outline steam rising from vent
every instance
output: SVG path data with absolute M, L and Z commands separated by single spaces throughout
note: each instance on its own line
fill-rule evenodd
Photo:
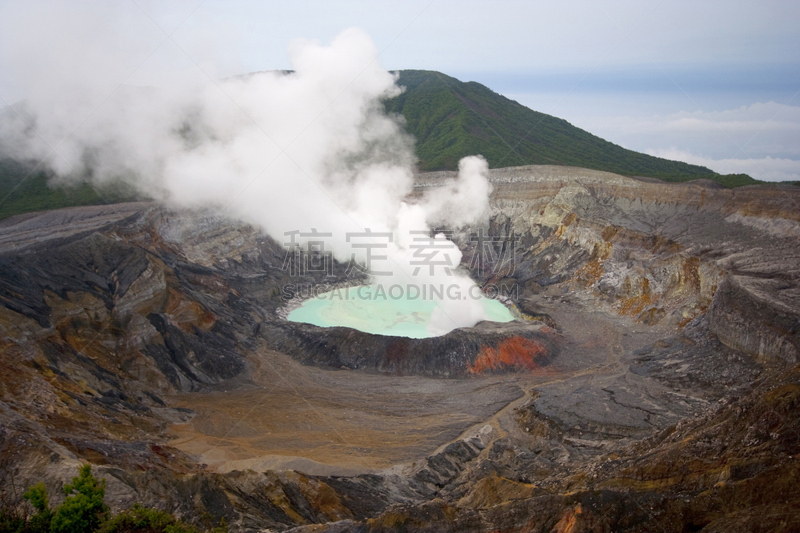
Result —
M 430 273 L 411 264 L 411 231 L 428 231 L 432 225 L 464 226 L 485 221 L 488 214 L 487 164 L 480 156 L 462 159 L 458 179 L 412 199 L 414 163 L 413 139 L 404 132 L 400 119 L 386 114 L 381 101 L 401 93 L 394 76 L 377 65 L 377 51 L 369 36 L 357 29 L 344 30 L 327 47 L 310 41 L 295 41 L 289 49 L 293 72 L 264 72 L 220 79 L 170 74 L 158 87 L 113 86 L 105 76 L 95 74 L 90 67 L 111 68 L 119 79 L 125 75 L 114 63 L 137 43 L 118 42 L 118 34 L 108 30 L 87 40 L 48 18 L 55 43 L 36 47 L 29 38 L 10 42 L 19 32 L 6 15 L 3 48 L 14 55 L 3 58 L 27 98 L 4 113 L 0 126 L 3 156 L 44 161 L 64 181 L 86 179 L 98 184 L 121 179 L 147 194 L 172 205 L 189 207 L 216 206 L 228 215 L 259 226 L 281 243 L 286 231 L 316 229 L 333 235 L 326 244 L 340 261 L 348 261 L 354 250 L 344 237 L 351 232 L 391 232 L 394 238 L 382 252 L 391 266 L 393 281 L 458 285 L 466 295 L 475 284 L 460 271 Z M 481 303 L 470 298 L 454 301 L 446 298 L 439 303 L 430 328 L 436 335 L 486 319 Z M 92 59 L 72 70 L 62 66 L 83 57 Z M 452 265 L 458 265 L 461 255 L 455 247 L 449 252 Z M 64 17 L 64 26 L 74 22 L 74 17 Z M 25 32 L 35 33 L 28 20 Z

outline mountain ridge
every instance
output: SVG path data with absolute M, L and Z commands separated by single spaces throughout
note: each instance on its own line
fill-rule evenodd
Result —
M 402 94 L 385 102 L 387 110 L 402 116 L 408 132 L 416 137 L 420 171 L 455 170 L 460 157 L 481 153 L 493 168 L 543 164 L 552 164 L 601 170 L 628 176 L 654 177 L 667 181 L 685 181 L 707 178 L 729 186 L 759 183 L 748 176 L 738 175 L 736 180 L 720 175 L 705 167 L 656 157 L 626 149 L 572 125 L 568 121 L 530 109 L 474 81 L 464 82 L 436 71 L 414 70 L 397 70 L 398 84 L 406 89 Z
M 745 175 L 720 175 L 705 167 L 668 160 L 628 150 L 574 126 L 565 120 L 532 110 L 474 81 L 464 82 L 436 71 L 397 70 L 398 84 L 406 89 L 401 94 L 384 102 L 386 110 L 399 116 L 416 142 L 415 148 L 419 171 L 456 170 L 460 158 L 481 153 L 492 168 L 538 165 L 561 165 L 605 171 L 627 176 L 653 178 L 669 181 L 689 181 L 695 179 L 707 179 L 729 187 L 764 183 Z M 107 186 L 102 191 L 86 183 L 65 187 L 50 187 L 53 173 L 36 163 L 0 158 L 0 220 L 16 214 L 73 206 L 106 204 L 142 199 L 127 186 Z

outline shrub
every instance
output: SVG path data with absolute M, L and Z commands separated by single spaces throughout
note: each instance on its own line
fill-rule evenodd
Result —
M 104 502 L 105 488 L 105 480 L 98 481 L 92 473 L 90 465 L 86 464 L 79 468 L 79 476 L 72 478 L 72 483 L 64 486 L 64 491 L 68 498 L 54 511 L 49 507 L 47 491 L 45 485 L 41 482 L 31 487 L 23 494 L 23 498 L 29 502 L 37 513 L 29 517 L 18 505 L 9 505 L 0 500 L 0 533 L 204 533 L 202 529 L 178 519 L 166 512 L 154 509 L 146 508 L 138 504 L 109 518 L 108 508 Z M 211 516 L 204 516 L 208 533 L 229 533 L 224 519 L 215 527 Z
M 154 509 L 146 508 L 136 503 L 132 508 L 122 511 L 102 525 L 98 533 L 200 533 L 197 529 L 192 526 L 185 524 L 168 513 Z
M 47 490 L 44 483 L 40 482 L 31 487 L 23 494 L 23 498 L 29 501 L 35 510 L 39 513 L 43 513 L 49 510 L 49 502 L 47 494 Z
M 26 525 L 27 525 L 25 517 L 15 510 L 9 507 L 0 508 L 0 533 L 24 533 Z
M 51 533 L 92 533 L 97 530 L 108 510 L 103 500 L 105 492 L 105 480 L 99 481 L 92 474 L 90 465 L 86 464 L 79 467 L 79 475 L 73 479 L 71 484 L 65 485 L 63 490 L 67 496 L 65 500 L 58 508 L 51 522 Z
M 4 501 L 0 513 L 0 533 L 49 533 L 53 512 L 49 507 L 46 486 L 41 482 L 28 489 L 22 497 L 29 502 L 36 512 L 32 516 L 28 516 L 26 511 L 18 505 L 11 505 Z
M 28 533 L 47 533 L 50 531 L 53 513 L 49 506 L 47 491 L 44 483 L 40 482 L 31 487 L 23 494 L 23 498 L 29 501 L 36 512 L 27 522 L 25 530 Z

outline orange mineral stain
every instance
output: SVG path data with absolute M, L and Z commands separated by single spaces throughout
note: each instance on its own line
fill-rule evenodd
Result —
M 532 371 L 540 368 L 540 363 L 547 353 L 545 346 L 536 341 L 519 336 L 515 336 L 501 342 L 496 348 L 484 346 L 474 364 L 469 367 L 470 372 L 476 374 L 496 370 L 527 370 Z

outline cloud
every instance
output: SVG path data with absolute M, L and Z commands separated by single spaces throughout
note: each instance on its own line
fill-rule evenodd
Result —
M 781 104 L 772 101 L 764 103 L 756 103 L 729 110 L 705 112 L 701 111 L 689 112 L 685 111 L 663 117 L 668 128 L 678 131 L 695 131 L 716 132 L 723 131 L 736 132 L 740 131 L 750 134 L 756 134 L 767 131 L 800 133 L 800 107 Z
M 713 159 L 758 159 L 767 157 L 792 159 L 800 157 L 800 107 L 772 102 L 754 104 L 724 111 L 684 111 L 663 115 L 604 115 L 586 116 L 579 121 L 580 126 L 631 149 L 640 150 L 673 147 L 689 152 L 706 154 Z
M 800 161 L 791 159 L 766 157 L 762 158 L 722 159 L 713 159 L 693 154 L 673 147 L 668 149 L 655 149 L 646 151 L 649 155 L 705 166 L 721 174 L 746 174 L 765 181 L 800 181 Z
M 671 159 L 703 165 L 722 173 L 747 173 L 756 179 L 771 181 L 800 179 L 797 169 L 800 161 L 800 106 L 769 101 L 720 110 L 681 111 L 657 114 L 650 111 L 664 105 L 663 96 L 618 93 L 620 94 L 582 95 L 560 105 L 555 112 L 577 126 L 603 138 L 629 149 Z M 534 102 L 538 96 L 530 95 L 522 101 Z M 537 101 L 546 101 L 540 94 Z M 681 97 L 679 104 L 683 105 L 685 99 Z

